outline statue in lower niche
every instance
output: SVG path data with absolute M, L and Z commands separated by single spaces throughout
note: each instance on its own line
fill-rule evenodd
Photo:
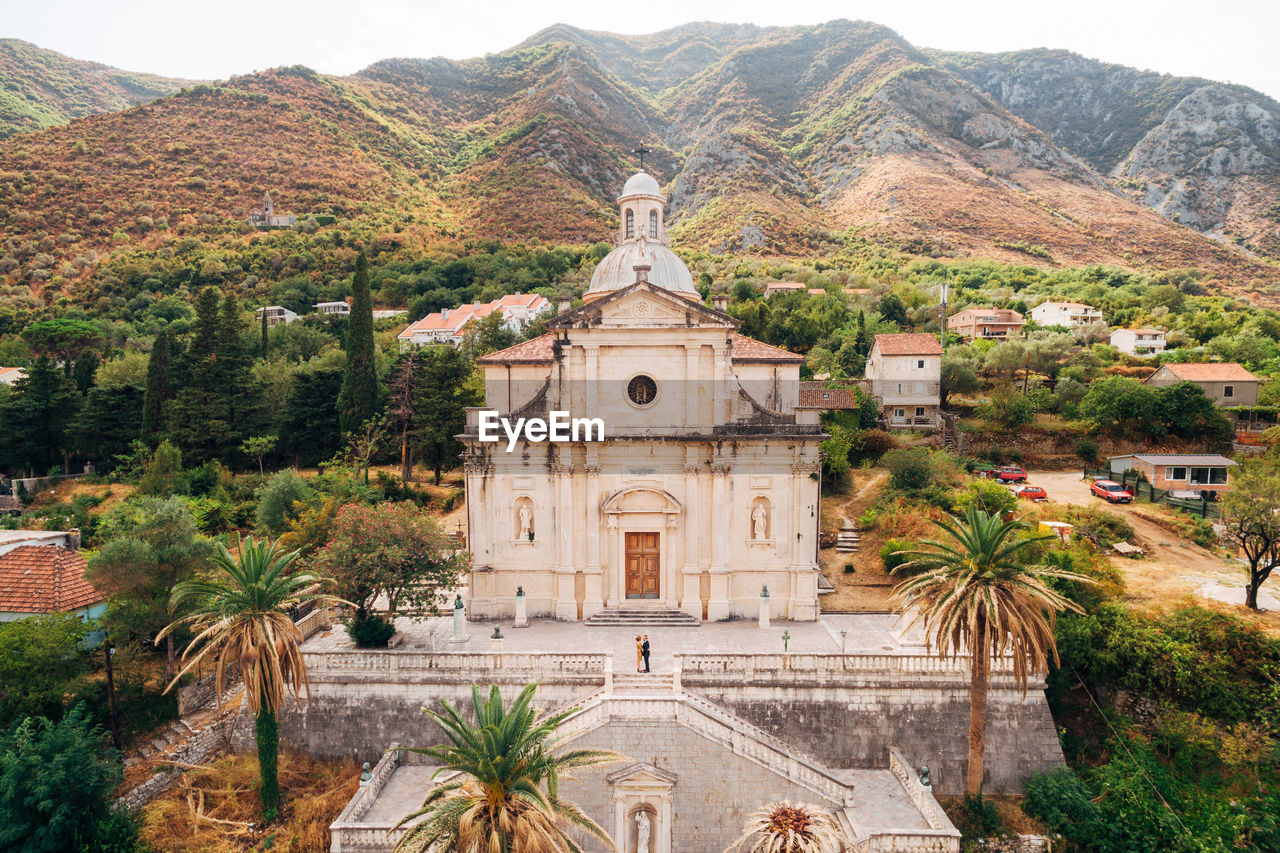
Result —
M 751 520 L 752 518 L 753 539 L 758 540 L 765 540 L 767 537 L 767 530 L 768 512 L 763 504 L 757 504 L 752 513 Z
M 518 513 L 520 528 L 519 538 L 524 539 L 529 537 L 532 532 L 533 512 L 527 503 L 522 503 Z
M 636 813 L 637 835 L 636 853 L 650 853 L 650 846 L 651 824 L 648 812 L 642 809 Z

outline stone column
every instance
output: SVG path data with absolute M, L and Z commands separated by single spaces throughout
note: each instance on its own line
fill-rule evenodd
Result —
M 692 449 L 686 453 L 684 504 L 685 508 L 683 529 L 684 533 L 684 562 L 681 574 L 682 585 L 680 606 L 683 611 L 701 621 L 702 616 L 699 553 L 698 553 L 701 530 L 702 509 L 698 496 L 698 480 L 701 472 Z
M 584 469 L 587 478 L 585 507 L 583 512 L 586 548 L 585 581 L 585 595 L 582 612 L 584 620 L 604 608 L 603 580 L 600 556 L 600 510 L 599 483 L 600 465 L 592 463 L 595 455 L 594 448 L 588 447 L 588 461 Z
M 606 515 L 607 539 L 607 559 L 606 570 L 608 575 L 605 602 L 606 608 L 615 608 L 620 606 L 621 600 L 621 583 L 619 579 L 619 568 L 616 564 L 618 557 L 618 519 L 616 514 Z
M 710 597 L 708 603 L 707 617 L 709 621 L 720 621 L 730 617 L 729 584 L 727 562 L 730 545 L 729 539 L 733 534 L 733 529 L 730 502 L 730 465 L 721 463 L 711 465 L 712 479 L 712 494 L 711 509 L 712 523 L 711 534 Z
M 575 568 L 573 564 L 573 534 L 574 520 L 572 494 L 572 476 L 573 466 L 571 462 L 557 462 L 553 466 L 556 500 L 556 559 L 555 582 L 555 615 L 558 620 L 577 621 L 577 607 L 575 585 Z

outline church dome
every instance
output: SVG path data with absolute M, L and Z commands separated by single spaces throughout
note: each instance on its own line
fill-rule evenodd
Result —
M 619 197 L 620 200 L 631 196 L 641 195 L 661 196 L 660 186 L 655 178 L 644 171 L 640 171 L 632 176 L 627 180 Z
M 637 274 L 634 268 L 639 265 L 650 266 L 644 277 L 651 283 L 674 292 L 698 295 L 693 283 L 691 272 L 681 259 L 666 246 L 656 242 L 627 241 L 617 247 L 601 260 L 593 273 L 587 294 L 601 293 L 626 287 L 636 282 Z
M 638 280 L 637 266 L 646 267 L 644 278 L 652 284 L 677 293 L 698 297 L 690 270 L 669 247 L 663 212 L 664 201 L 658 181 L 646 172 L 640 171 L 627 180 L 619 197 L 621 220 L 614 242 L 615 247 L 596 267 L 586 294 L 587 298 L 629 286 Z

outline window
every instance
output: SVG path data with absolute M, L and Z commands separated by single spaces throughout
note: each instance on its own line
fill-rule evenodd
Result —
M 915 409 L 915 417 L 920 418 L 925 417 L 925 408 L 921 406 L 917 406 Z
M 628 209 L 625 215 L 625 234 L 626 238 L 630 238 L 634 237 L 634 210 Z
M 901 383 L 897 383 L 897 394 L 901 395 L 903 393 L 902 389 L 902 385 Z
M 905 417 L 905 409 L 901 408 L 894 408 L 894 419 L 901 419 Z
M 649 236 L 652 238 L 658 238 L 658 215 L 656 210 L 651 210 L 649 214 Z
M 627 387 L 627 393 L 630 400 L 638 406 L 648 406 L 656 399 L 656 383 L 651 377 L 641 374 L 632 378 Z
M 925 360 L 919 359 L 917 362 L 917 369 L 923 369 L 925 366 Z
M 1233 385 L 1223 385 L 1223 398 L 1232 398 L 1234 395 L 1234 389 Z
M 1166 466 L 1165 471 L 1165 480 L 1185 481 L 1187 478 L 1187 471 L 1186 467 L 1178 466 Z
M 1190 469 L 1190 483 L 1192 486 L 1203 485 L 1219 485 L 1226 484 L 1227 480 L 1227 473 L 1225 468 L 1194 467 Z

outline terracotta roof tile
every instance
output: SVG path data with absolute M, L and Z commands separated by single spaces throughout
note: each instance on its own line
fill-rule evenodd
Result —
M 1259 381 L 1259 378 L 1251 373 L 1239 364 L 1234 363 L 1171 363 L 1163 366 L 1180 379 L 1188 381 Z
M 555 337 L 553 333 L 548 333 L 477 359 L 477 364 L 545 363 L 550 363 L 554 362 L 553 345 Z
M 23 613 L 50 613 L 71 612 L 104 601 L 107 596 L 93 587 L 84 577 L 86 562 L 79 552 L 62 546 L 20 546 L 0 556 L 0 612 Z
M 802 356 L 748 337 L 735 333 L 731 336 L 731 350 L 733 362 L 770 362 L 797 363 L 803 361 Z
M 942 347 L 937 338 L 932 335 L 919 333 L 910 333 L 906 334 L 876 334 L 874 341 L 883 355 L 940 355 L 943 351 Z
M 798 408 L 815 408 L 836 410 L 851 409 L 857 408 L 857 399 L 852 388 L 830 388 L 822 387 L 823 383 L 802 383 L 799 391 L 798 402 Z

